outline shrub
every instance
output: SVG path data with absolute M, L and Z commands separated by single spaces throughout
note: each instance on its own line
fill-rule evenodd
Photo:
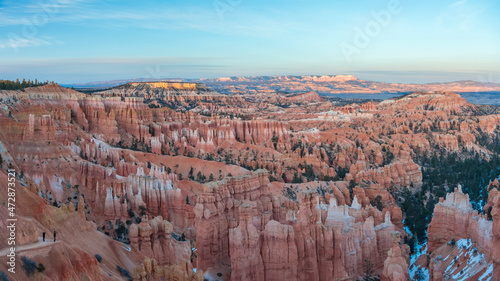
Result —
M 41 273 L 45 271 L 45 266 L 41 263 L 39 263 L 37 270 L 38 268 L 38 272 L 42 272 Z
M 22 255 L 21 260 L 23 264 L 22 267 L 26 272 L 27 275 L 30 276 L 38 269 L 37 266 L 36 262 L 35 262 L 31 260 L 27 257 Z
M 449 243 L 448 241 L 448 245 L 451 245 L 452 247 L 455 246 L 456 242 L 455 239 L 452 239 Z
M 298 173 L 294 173 L 294 176 L 292 180 L 292 183 L 302 183 L 303 181 L 302 177 L 299 176 Z
M 128 280 L 133 281 L 133 277 L 130 274 L 126 269 L 119 266 L 117 266 L 117 268 L 118 272 L 122 275 L 121 276 L 128 278 Z
M 0 271 L 0 281 L 9 281 L 8 277 L 7 277 L 6 273 Z
M 118 224 L 118 227 L 115 232 L 115 236 L 118 241 L 122 241 L 126 239 L 128 236 L 128 230 L 125 225 L 122 221 L 118 221 L 117 226 Z
M 131 218 L 135 217 L 135 213 L 129 208 L 130 209 L 127 209 L 128 214 Z
M 140 215 L 141 217 L 145 215 L 146 215 L 147 209 L 145 206 L 139 206 L 140 211 Z
M 374 200 L 374 204 L 376 208 L 380 211 L 384 210 L 383 209 L 383 205 L 381 201 L 382 199 L 382 198 L 379 194 Z
M 424 272 L 420 267 L 415 274 L 414 278 L 416 281 L 420 281 L 425 280 L 425 276 Z
M 102 260 L 102 256 L 98 254 L 96 254 L 95 257 L 100 264 Z

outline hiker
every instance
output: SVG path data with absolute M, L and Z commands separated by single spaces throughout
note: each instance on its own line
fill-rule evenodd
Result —
M 53 234 L 54 240 L 55 243 L 56 241 L 56 233 L 55 229 Z
M 43 242 L 45 242 L 45 237 L 46 233 L 44 231 L 42 234 L 43 238 Z

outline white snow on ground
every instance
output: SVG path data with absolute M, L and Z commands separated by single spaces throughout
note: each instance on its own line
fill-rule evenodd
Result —
M 63 199 L 63 188 L 62 184 L 63 180 L 61 178 L 57 177 L 53 177 L 50 182 L 50 186 L 52 191 L 53 196 L 59 201 L 62 201 Z
M 71 143 L 70 149 L 76 154 L 78 154 L 76 155 L 80 154 L 81 148 L 73 143 Z
M 476 249 L 470 239 L 461 239 L 456 242 L 455 247 L 458 247 L 459 251 L 457 256 L 453 258 L 443 274 L 445 276 L 450 276 L 452 280 L 462 280 L 464 281 L 475 275 L 479 272 L 484 269 L 483 264 L 487 264 L 483 253 L 478 253 Z M 459 271 L 456 269 L 464 264 L 459 264 L 460 258 L 464 255 L 467 259 L 467 263 L 463 269 Z M 489 278 L 487 273 L 481 280 L 491 280 L 491 275 Z M 488 268 L 493 265 L 489 264 Z
M 487 269 L 486 272 L 479 277 L 478 281 L 483 281 L 492 280 L 493 264 L 490 264 Z
M 461 239 L 456 242 L 454 247 L 458 247 L 458 254 L 455 256 L 449 255 L 444 258 L 442 262 L 450 262 L 443 275 L 448 276 L 450 280 L 456 280 L 465 281 L 482 271 L 486 266 L 487 268 L 486 272 L 480 276 L 478 280 L 483 281 L 492 281 L 492 275 L 493 267 L 491 263 L 488 264 L 485 258 L 484 254 L 478 252 L 476 248 L 470 239 Z M 420 256 L 427 254 L 427 242 L 419 244 L 415 247 L 416 252 L 411 257 L 409 271 L 411 280 L 417 280 L 417 275 L 422 279 L 419 279 L 429 281 L 429 272 L 427 268 L 418 266 L 415 263 Z M 458 264 L 463 255 L 466 259 L 467 264 L 466 264 L 461 271 L 456 269 L 460 266 L 464 264 Z
M 418 272 L 420 276 L 422 281 L 428 281 L 429 279 L 429 273 L 427 268 L 421 267 L 415 264 L 419 257 L 427 254 L 427 240 L 426 240 L 419 243 L 415 246 L 415 250 L 414 254 L 410 256 L 409 274 L 411 280 L 416 280 L 416 276 Z M 407 226 L 404 226 L 404 231 L 411 235 L 413 235 L 412 234 Z M 405 225 L 405 220 L 403 220 L 403 225 Z
M 36 175 L 31 177 L 33 178 L 33 179 L 35 183 L 39 188 L 40 186 L 40 182 L 42 182 L 43 178 L 43 176 Z
M 457 246 L 463 248 L 470 248 L 472 245 L 472 241 L 469 239 L 461 239 L 456 242 L 456 244 Z
M 99 146 L 100 144 L 101 148 L 108 149 L 111 147 L 105 142 L 101 140 L 95 138 L 91 139 Z
M 217 279 L 213 276 L 213 275 L 208 272 L 207 271 L 204 275 L 204 278 L 210 281 Z
M 410 279 L 412 280 L 416 280 L 416 276 L 418 272 L 419 273 L 422 281 L 428 281 L 429 279 L 429 273 L 427 268 L 423 267 L 421 267 L 415 264 L 419 257 L 427 254 L 427 241 L 422 242 L 416 245 L 415 250 L 416 252 L 411 256 L 410 261 L 410 265 L 409 269 Z M 404 229 L 409 233 L 410 233 L 409 230 Z
M 3 160 L 8 164 L 9 164 L 13 161 L 11 156 L 8 152 L 3 143 L 0 140 L 0 154 Z
M 429 274 L 429 272 L 427 268 L 414 265 L 413 265 L 411 269 L 409 271 L 411 281 L 412 280 L 416 280 L 418 279 L 415 277 L 419 276 L 421 278 L 417 280 L 428 281 L 430 279 Z
M 416 245 L 415 249 L 415 253 L 411 256 L 410 265 L 413 265 L 421 255 L 426 255 L 427 253 L 427 241 L 426 241 Z

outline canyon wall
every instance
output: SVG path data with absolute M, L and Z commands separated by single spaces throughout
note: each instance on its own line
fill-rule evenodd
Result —
M 354 278 L 362 276 L 371 268 L 380 273 L 384 266 L 384 261 L 389 258 L 389 251 L 396 246 L 391 235 L 397 227 L 391 222 L 390 213 L 386 211 L 384 220 L 376 225 L 374 217 L 383 217 L 380 211 L 370 206 L 362 207 L 355 196 L 352 206 L 338 205 L 336 197 L 330 197 L 328 204 L 321 203 L 316 191 L 303 191 L 300 203 L 287 202 L 269 193 L 266 174 L 262 171 L 257 171 L 254 175 L 227 179 L 225 181 L 206 184 L 195 208 L 197 236 L 196 242 L 198 267 L 204 269 L 216 266 L 218 261 L 231 259 L 231 280 L 282 280 L 283 276 L 287 276 L 288 280 L 341 280 L 345 278 Z M 403 252 L 398 255 L 394 249 L 388 262 L 409 256 L 409 250 L 405 246 Z M 341 200 L 346 199 L 341 195 Z

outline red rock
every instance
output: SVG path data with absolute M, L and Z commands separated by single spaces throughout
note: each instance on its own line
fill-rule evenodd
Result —
M 393 244 L 392 248 L 389 250 L 387 259 L 384 262 L 384 269 L 381 276 L 381 281 L 404 281 L 409 279 L 408 268 L 408 264 L 404 257 L 402 256 L 402 252 L 399 244 L 401 240 L 401 232 L 391 232 L 391 236 Z
M 259 232 L 253 224 L 251 214 L 251 208 L 249 204 L 244 204 L 239 207 L 239 223 L 238 227 L 229 230 L 230 257 L 231 259 L 231 280 L 264 280 L 264 268 L 261 255 L 260 256 L 259 237 Z
M 432 252 L 442 245 L 446 244 L 453 239 L 456 241 L 460 239 L 471 238 L 473 242 L 478 244 L 479 250 L 487 255 L 490 255 L 491 241 L 489 237 L 491 232 L 491 222 L 484 217 L 473 210 L 470 204 L 468 194 L 463 194 L 460 186 L 452 193 L 447 194 L 446 199 L 439 202 L 435 208 L 433 218 L 428 228 L 428 252 Z
M 262 255 L 262 259 L 264 266 L 264 280 L 295 280 L 297 275 L 298 255 L 295 240 L 295 235 L 293 227 L 281 224 L 276 221 L 272 220 L 267 223 L 264 230 L 261 235 L 262 237 L 262 243 L 260 251 Z
M 493 193 L 490 191 L 490 196 L 489 201 L 492 196 L 496 196 L 490 201 L 493 202 L 491 211 L 491 215 L 493 220 L 492 227 L 492 231 L 493 241 L 492 245 L 493 247 L 492 251 L 493 269 L 493 280 L 500 280 L 500 248 L 497 246 L 500 245 L 500 197 L 497 192 Z

